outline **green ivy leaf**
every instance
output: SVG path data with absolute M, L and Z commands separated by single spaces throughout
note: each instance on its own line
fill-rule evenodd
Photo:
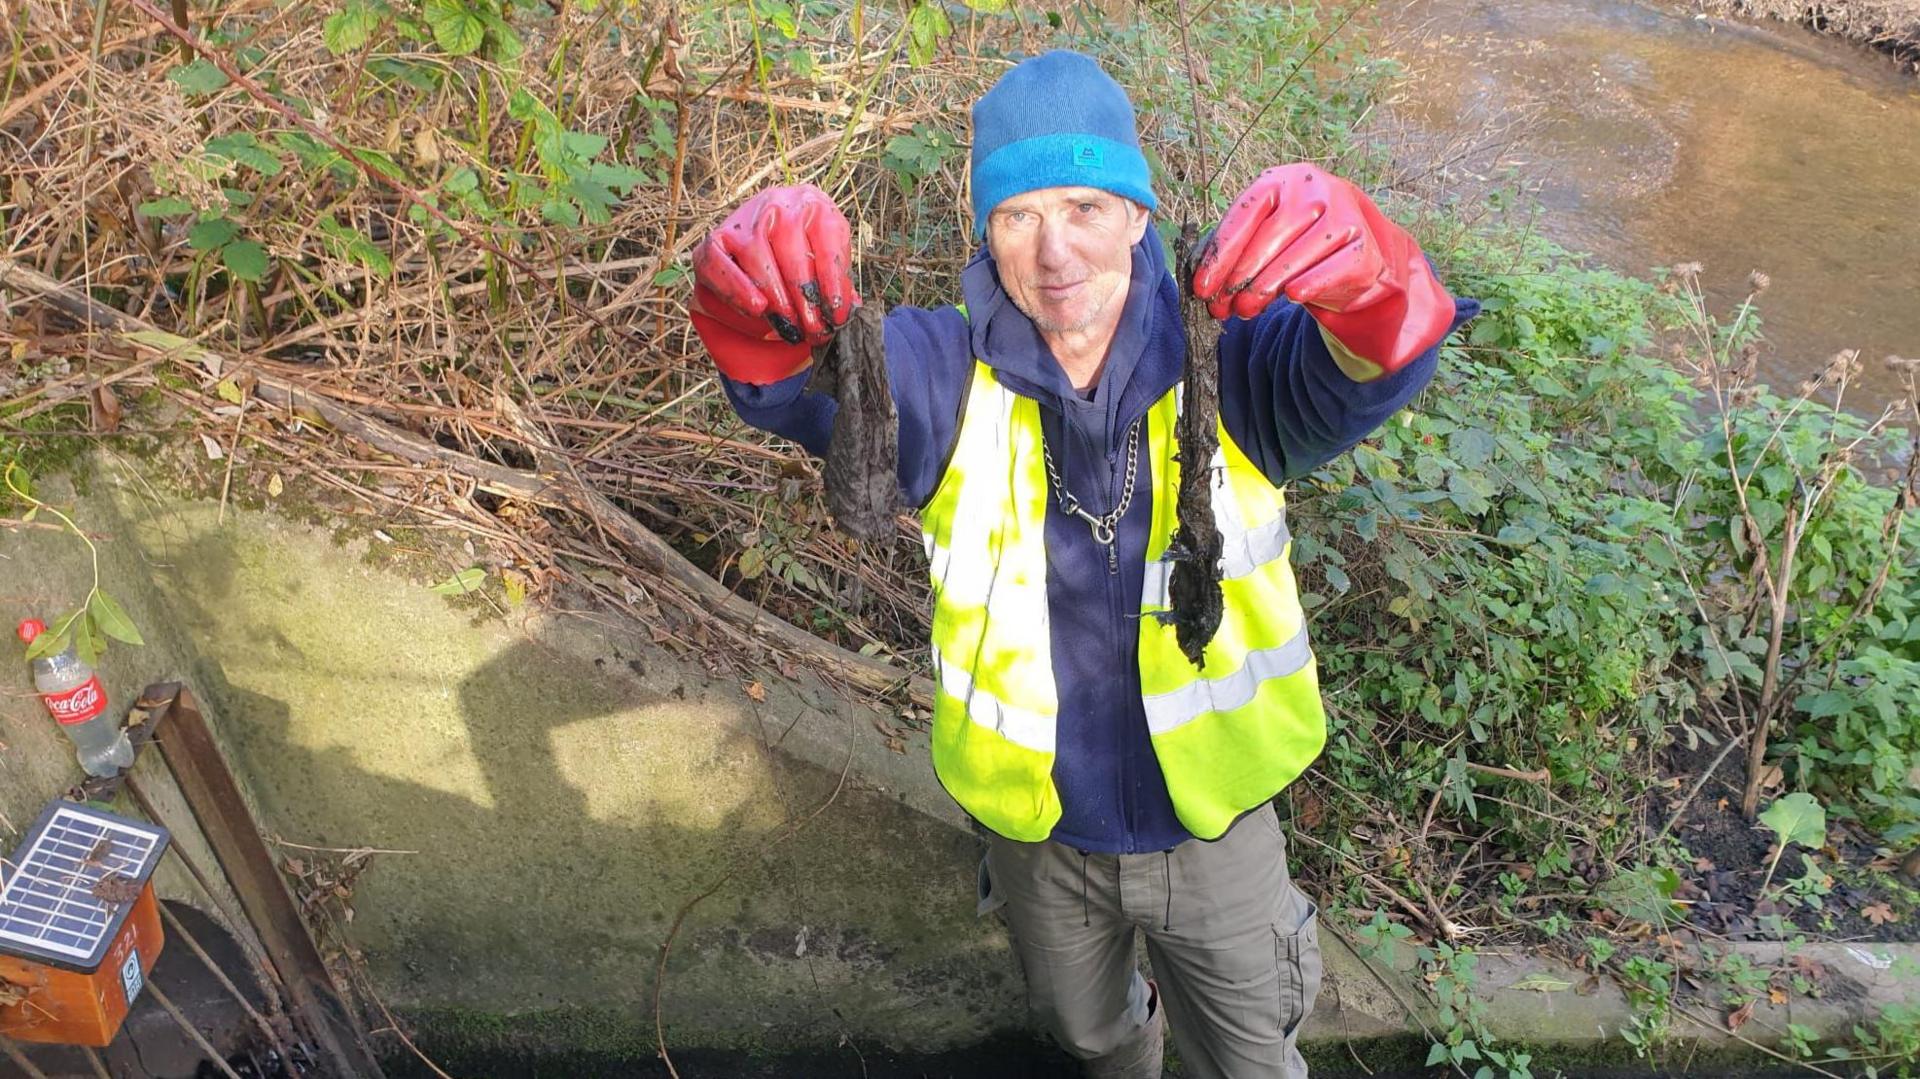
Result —
M 423 16 L 431 29 L 436 43 L 444 51 L 455 56 L 469 55 L 479 49 L 485 38 L 486 26 L 481 17 L 458 0 L 426 0 L 423 11 Z
M 139 646 L 145 643 L 137 628 L 121 607 L 103 591 L 95 589 L 90 602 L 89 612 L 100 630 L 107 636 L 127 644 Z
M 1826 811 L 1812 795 L 1804 792 L 1796 792 L 1778 799 L 1765 811 L 1759 815 L 1759 820 L 1778 835 L 1782 843 L 1795 843 L 1808 848 L 1818 848 L 1826 843 Z
M 167 78 L 190 96 L 211 94 L 225 87 L 230 80 L 208 59 L 201 57 L 188 64 L 174 67 L 168 74 Z
M 221 251 L 223 264 L 236 277 L 246 281 L 257 283 L 264 279 L 269 267 L 269 259 L 265 248 L 259 243 L 249 240 L 240 240 L 227 244 Z
M 478 591 L 484 583 L 487 575 L 485 570 L 477 565 L 463 570 L 434 585 L 429 589 L 434 593 L 445 596 L 456 596 Z

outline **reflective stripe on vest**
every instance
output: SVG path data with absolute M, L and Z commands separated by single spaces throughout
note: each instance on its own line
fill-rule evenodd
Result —
M 977 362 L 951 460 L 921 518 L 934 591 L 933 647 L 936 678 L 933 754 L 937 775 L 962 807 L 1001 836 L 1028 842 L 1046 839 L 1062 814 L 1052 778 L 1058 706 L 1051 661 L 1044 532 L 1048 492 L 1038 404 L 1003 388 L 988 366 Z M 1273 797 L 1318 755 L 1325 733 L 1315 671 L 1287 555 L 1290 541 L 1282 496 L 1220 429 L 1220 448 L 1210 463 L 1215 518 L 1222 535 L 1223 618 L 1198 671 L 1180 651 L 1172 624 L 1162 624 L 1172 564 L 1164 560 L 1175 527 L 1178 389 L 1156 402 L 1146 419 L 1146 454 L 1154 495 L 1141 604 L 1139 661 L 1150 734 L 1177 816 L 1196 837 L 1216 838 L 1241 814 Z

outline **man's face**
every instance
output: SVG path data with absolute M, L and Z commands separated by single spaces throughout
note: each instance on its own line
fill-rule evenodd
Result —
M 1044 333 L 1077 333 L 1094 325 L 1131 276 L 1131 248 L 1142 238 L 1150 214 L 1134 201 L 1095 188 L 1057 187 L 1032 191 L 1003 201 L 990 213 L 986 237 L 1003 285 L 1016 306 Z

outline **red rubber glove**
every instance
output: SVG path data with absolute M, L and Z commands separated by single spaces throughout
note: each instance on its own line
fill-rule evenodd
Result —
M 695 247 L 692 259 L 695 287 L 688 311 L 697 332 L 723 374 L 745 383 L 775 383 L 808 365 L 811 345 L 825 344 L 861 301 L 850 280 L 851 233 L 847 220 L 825 193 L 812 185 L 769 188 L 748 200 Z
M 1310 164 L 1292 164 L 1268 169 L 1242 193 L 1208 243 L 1191 285 L 1194 296 L 1207 300 L 1215 318 L 1256 316 L 1281 293 L 1306 307 L 1321 326 L 1353 354 L 1390 374 L 1438 342 L 1452 322 L 1455 304 L 1433 274 L 1418 245 L 1406 231 L 1387 219 L 1359 188 Z

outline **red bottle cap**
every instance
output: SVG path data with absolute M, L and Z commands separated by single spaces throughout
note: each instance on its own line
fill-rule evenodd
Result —
M 22 621 L 17 628 L 17 636 L 22 642 L 30 644 L 39 636 L 47 630 L 45 624 L 39 620 L 30 618 Z

